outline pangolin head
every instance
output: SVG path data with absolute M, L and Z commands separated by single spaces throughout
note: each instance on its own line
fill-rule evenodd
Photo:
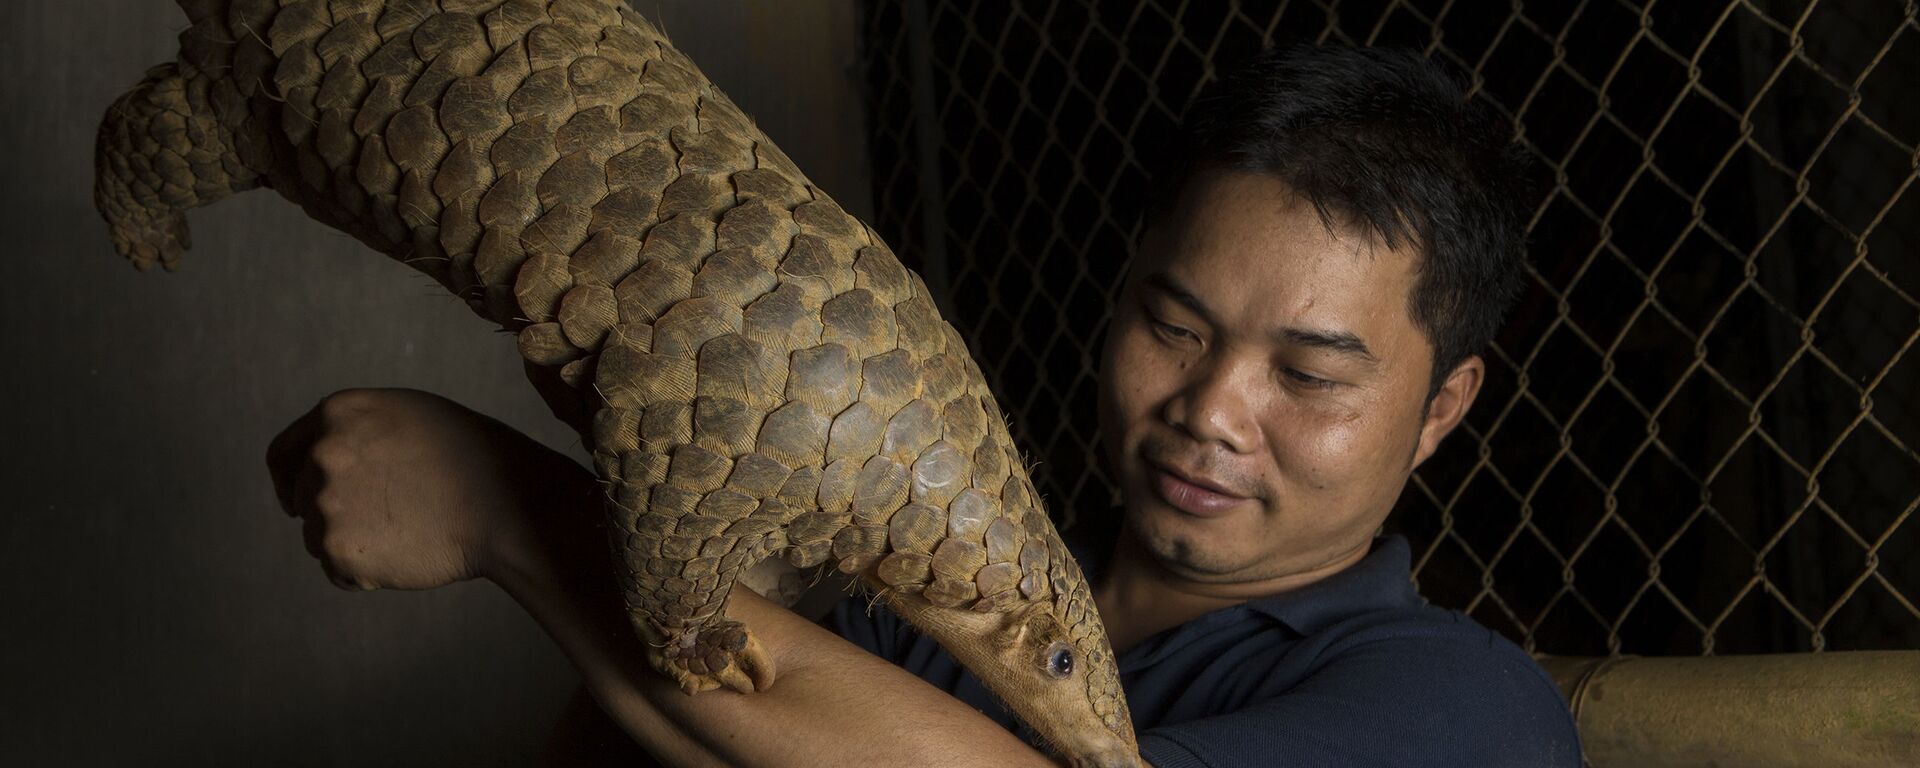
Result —
M 1138 766 L 1137 749 L 1114 655 L 1086 582 L 1074 560 L 1060 547 L 1049 566 L 1052 600 L 1040 600 L 1015 612 L 1004 632 L 1006 652 L 1004 662 L 1019 680 L 1039 683 L 1033 686 L 999 694 L 1012 702 L 1022 718 L 1078 766 Z M 1084 711 L 1090 708 L 1101 729 L 1086 728 Z
M 995 611 L 920 608 L 926 621 L 918 622 L 1071 765 L 1086 768 L 1112 768 L 1140 766 L 1130 714 L 1122 691 L 1116 661 L 1086 582 L 1076 563 L 1055 538 L 1047 568 L 1048 588 L 1021 602 L 997 605 Z

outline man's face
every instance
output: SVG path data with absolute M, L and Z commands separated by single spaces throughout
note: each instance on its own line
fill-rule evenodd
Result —
M 1418 262 L 1411 250 L 1387 250 L 1344 226 L 1330 233 L 1309 202 L 1269 175 L 1223 171 L 1195 179 L 1178 207 L 1146 234 L 1129 274 L 1108 335 L 1102 376 L 1101 413 L 1107 457 L 1124 494 L 1127 528 L 1160 562 L 1186 578 L 1212 582 L 1252 581 L 1308 572 L 1364 550 L 1416 466 L 1463 413 L 1479 383 L 1480 360 L 1462 363 L 1427 410 L 1432 348 L 1407 311 Z

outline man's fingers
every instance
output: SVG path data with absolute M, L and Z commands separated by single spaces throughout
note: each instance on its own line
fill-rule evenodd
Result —
M 302 528 L 303 543 L 309 554 L 322 562 L 323 566 L 328 562 L 322 545 L 325 534 L 325 525 L 318 515 L 304 517 Z
M 266 461 L 271 468 L 285 466 L 293 457 L 304 453 L 307 446 L 311 444 L 318 429 L 321 413 L 321 408 L 317 405 L 292 422 L 272 439 L 267 450 Z
M 300 479 L 311 463 L 309 455 L 311 447 L 318 434 L 320 423 L 320 408 L 316 406 L 290 424 L 271 441 L 267 451 L 266 459 L 277 498 L 284 512 L 291 516 L 300 516 Z
M 374 588 L 345 573 L 326 551 L 324 541 L 327 534 L 326 525 L 319 515 L 310 515 L 303 518 L 302 533 L 303 543 L 306 549 L 318 562 L 327 580 L 335 587 L 350 591 L 364 591 Z
M 289 516 L 299 518 L 318 519 L 320 510 L 317 505 L 317 496 L 324 482 L 324 475 L 318 464 L 309 458 L 303 458 L 300 462 L 287 492 L 288 498 L 285 503 L 285 511 Z
M 339 571 L 326 557 L 320 557 L 320 563 L 326 577 L 331 584 L 340 589 L 351 591 L 363 591 L 367 589 L 356 580 L 347 576 Z

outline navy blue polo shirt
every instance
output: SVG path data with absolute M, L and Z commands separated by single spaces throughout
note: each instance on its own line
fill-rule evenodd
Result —
M 1367 556 L 1344 571 L 1297 590 L 1221 609 L 1150 637 L 1120 655 L 1117 661 L 1143 758 L 1157 768 L 1265 766 L 1422 766 L 1579 768 L 1581 752 L 1573 721 L 1555 684 L 1522 649 L 1461 613 L 1429 606 L 1410 584 L 1410 546 L 1399 535 L 1378 538 Z M 1031 733 L 975 678 L 934 642 L 884 608 L 857 596 L 838 605 L 826 624 L 847 639 L 910 671 L 1033 741 Z M 1075 551 L 1090 581 L 1098 578 L 1099 560 Z

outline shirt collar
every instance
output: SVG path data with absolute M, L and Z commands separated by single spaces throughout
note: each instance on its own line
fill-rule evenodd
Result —
M 1411 548 L 1405 538 L 1396 534 L 1376 538 L 1368 554 L 1351 566 L 1313 583 L 1281 594 L 1255 599 L 1245 604 L 1252 612 L 1272 618 L 1302 635 L 1310 635 L 1354 616 L 1381 610 L 1417 608 L 1425 604 L 1411 582 Z
M 1244 611 L 1276 621 L 1305 637 L 1352 617 L 1379 610 L 1417 608 L 1426 604 L 1411 582 L 1411 548 L 1404 536 L 1393 534 L 1374 538 L 1369 554 L 1349 567 L 1313 583 L 1283 593 L 1260 598 L 1206 614 L 1185 625 L 1209 625 L 1230 615 Z M 1112 542 L 1075 536 L 1066 538 L 1069 551 L 1076 559 L 1090 585 L 1097 582 L 1111 552 Z

